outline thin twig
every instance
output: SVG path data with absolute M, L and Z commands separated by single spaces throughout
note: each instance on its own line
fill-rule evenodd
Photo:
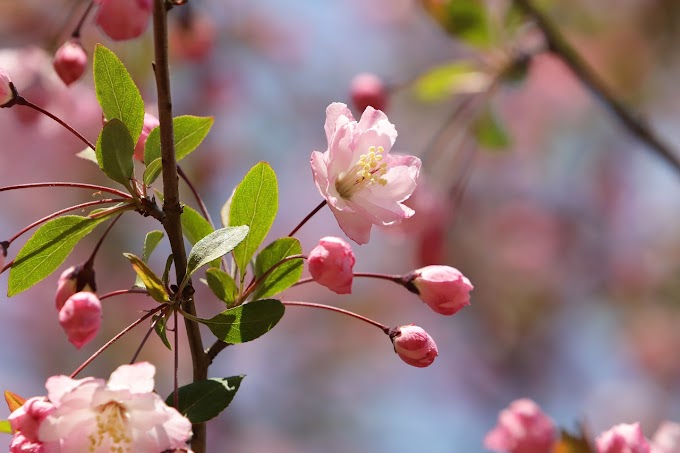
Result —
M 56 187 L 64 187 L 85 188 L 94 190 L 98 192 L 106 192 L 128 199 L 133 198 L 130 194 L 108 187 L 84 183 L 68 182 L 45 182 L 43 183 L 32 183 L 22 184 L 0 187 L 0 192 L 12 190 L 33 188 Z
M 288 235 L 290 237 L 294 235 L 308 220 L 327 204 L 327 201 L 324 199 L 321 203 L 302 220 Z

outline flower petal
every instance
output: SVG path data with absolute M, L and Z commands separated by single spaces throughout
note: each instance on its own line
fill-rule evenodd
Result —
M 154 383 L 155 367 L 147 362 L 140 362 L 130 365 L 122 365 L 112 373 L 107 384 L 107 388 L 114 391 L 119 390 L 128 390 L 132 393 L 145 393 L 152 392 L 154 388 Z
M 387 135 L 390 139 L 392 145 L 395 143 L 398 134 L 395 127 L 388 119 L 385 113 L 379 110 L 376 110 L 369 105 L 363 113 L 358 123 L 358 128 L 357 133 L 362 134 L 372 129 L 376 130 L 377 133 L 381 135 Z
M 338 119 L 344 116 L 347 120 L 343 120 L 343 124 L 350 122 L 355 121 L 353 116 L 346 104 L 337 102 L 329 105 L 326 110 L 326 118 L 324 126 L 328 144 L 330 144 L 337 128 Z
M 370 232 L 372 224 L 369 220 L 355 213 L 342 211 L 336 209 L 331 205 L 331 209 L 337 220 L 340 227 L 347 236 L 358 244 L 364 244 L 368 242 L 370 238 Z

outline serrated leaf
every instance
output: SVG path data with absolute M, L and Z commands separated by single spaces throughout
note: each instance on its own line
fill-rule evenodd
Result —
M 302 259 L 293 259 L 282 264 L 277 267 L 260 282 L 253 294 L 253 299 L 259 299 L 271 296 L 277 294 L 293 285 L 300 279 L 303 269 L 303 263 Z M 268 270 L 285 258 L 294 255 L 298 255 L 302 253 L 302 248 L 300 243 L 296 238 L 288 237 L 284 237 L 274 241 L 266 247 L 258 254 L 255 264 L 255 270 L 256 278 L 260 279 Z
M 133 268 L 143 283 L 146 289 L 153 299 L 159 302 L 164 303 L 169 302 L 169 296 L 160 278 L 154 274 L 154 273 L 140 258 L 133 254 L 129 253 L 122 253 L 130 262 Z
M 180 286 L 183 286 L 191 275 L 198 269 L 214 260 L 220 258 L 234 249 L 247 235 L 249 230 L 248 226 L 237 226 L 219 229 L 208 235 L 196 243 L 189 254 L 185 279 Z
M 272 225 L 278 211 L 278 190 L 276 174 L 268 163 L 260 162 L 251 169 L 234 191 L 229 212 L 229 222 L 230 226 L 241 225 L 248 225 L 250 230 L 246 238 L 233 251 L 234 260 L 239 269 L 242 280 L 245 275 L 248 264 L 257 249 L 264 240 Z
M 95 150 L 92 149 L 88 147 L 76 154 L 76 156 L 82 159 L 90 161 L 98 165 L 99 165 L 96 155 Z
M 148 186 L 152 184 L 158 177 L 162 171 L 162 159 L 159 157 L 151 162 L 146 168 L 143 174 L 143 180 L 145 185 Z
M 487 108 L 476 121 L 473 127 L 473 131 L 478 143 L 482 148 L 491 149 L 501 149 L 506 148 L 512 143 L 504 127 L 499 121 L 494 112 Z
M 1 420 L 0 423 L 0 433 L 12 434 L 12 429 L 10 424 L 8 420 Z
M 211 268 L 206 271 L 206 283 L 215 295 L 229 306 L 235 302 L 239 295 L 239 290 L 235 281 L 229 274 L 219 269 Z
M 483 91 L 488 87 L 491 80 L 489 76 L 475 67 L 471 62 L 465 61 L 459 61 L 432 68 L 418 78 L 414 84 L 414 93 L 421 101 L 428 102 L 439 101 L 458 94 L 473 94 Z
M 131 182 L 134 172 L 133 160 L 134 148 L 134 143 L 126 126 L 119 119 L 113 119 L 107 122 L 98 138 L 96 145 L 96 156 L 98 164 L 105 174 L 111 179 L 123 185 L 131 191 Z
M 18 395 L 10 391 L 5 391 L 4 394 L 5 400 L 7 404 L 9 411 L 13 412 L 19 408 L 25 403 L 26 399 L 21 397 Z
M 231 344 L 236 344 L 251 341 L 263 335 L 272 329 L 282 317 L 285 311 L 285 307 L 279 300 L 271 299 L 264 299 L 243 304 L 229 309 L 207 320 L 201 320 L 213 333 L 219 340 Z
M 245 376 L 242 375 L 225 378 L 212 378 L 207 380 L 195 382 L 178 388 L 178 411 L 189 419 L 194 424 L 207 422 L 218 415 L 230 404 L 239 388 L 242 381 Z M 165 401 L 168 406 L 174 407 L 174 394 L 170 394 Z
M 167 323 L 168 317 L 159 315 L 153 315 L 154 325 L 154 329 L 156 333 L 159 337 L 165 346 L 170 350 L 172 350 L 172 347 L 167 337 Z
M 107 217 L 92 219 L 85 217 L 69 215 L 56 218 L 47 222 L 40 227 L 19 251 L 10 270 L 8 282 L 8 297 L 21 293 L 48 276 L 60 266 L 72 251 L 76 244 Z
M 107 120 L 117 119 L 121 120 L 128 130 L 134 143 L 136 143 L 141 133 L 144 119 L 144 103 L 137 87 L 123 64 L 113 52 L 102 45 L 98 43 L 95 48 L 93 59 L 93 71 L 96 96 Z
M 196 149 L 202 142 L 209 132 L 214 122 L 214 117 L 201 117 L 185 115 L 173 118 L 173 132 L 175 143 L 176 161 L 178 162 Z M 160 134 L 160 128 L 158 127 L 151 131 L 145 144 L 145 151 L 144 161 L 147 166 L 156 159 L 161 157 Z

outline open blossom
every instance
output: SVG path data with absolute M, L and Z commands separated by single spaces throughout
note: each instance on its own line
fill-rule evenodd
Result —
M 48 398 L 55 408 L 40 424 L 38 437 L 44 444 L 53 448 L 47 451 L 104 453 L 113 452 L 159 453 L 166 450 L 183 449 L 191 436 L 191 422 L 180 414 L 177 410 L 166 405 L 157 393 L 153 393 L 155 368 L 150 363 L 143 362 L 130 365 L 123 365 L 113 372 L 108 382 L 97 378 L 72 379 L 66 376 L 52 376 L 47 381 Z
M 505 409 L 500 412 L 497 426 L 488 433 L 484 440 L 485 447 L 493 451 L 515 453 L 549 453 L 556 439 L 556 430 L 553 422 L 540 408 L 535 402 L 529 399 L 520 399 L 514 401 Z
M 2 69 L 0 69 L 0 106 L 3 106 L 13 100 L 14 94 L 11 88 L 11 80 L 8 74 Z
M 145 146 L 146 141 L 151 131 L 155 128 L 160 125 L 158 118 L 148 113 L 145 113 L 142 131 L 140 136 L 135 147 L 134 154 L 134 158 L 140 162 L 144 162 Z
M 602 433 L 596 439 L 597 453 L 650 453 L 650 446 L 641 429 L 640 424 L 636 422 L 631 424 L 622 423 L 617 425 Z
M 417 294 L 435 312 L 445 315 L 453 315 L 465 306 L 470 305 L 470 299 L 469 292 L 474 288 L 470 281 L 458 270 L 450 266 L 436 265 L 431 265 L 416 270 L 403 277 L 406 287 L 411 291 Z
M 668 421 L 666 421 L 659 426 L 652 438 L 651 443 L 651 453 L 680 453 L 680 424 Z
M 69 298 L 62 307 L 59 312 L 59 322 L 66 333 L 69 341 L 78 349 L 91 341 L 97 334 L 101 325 L 101 316 L 102 310 L 101 303 L 97 296 L 90 292 L 78 292 Z
M 67 86 L 81 78 L 85 70 L 87 62 L 87 55 L 79 40 L 73 39 L 63 44 L 56 52 L 53 61 L 53 66 L 57 74 Z
M 392 340 L 395 351 L 403 361 L 410 365 L 417 367 L 426 367 L 432 364 L 438 354 L 437 346 L 431 336 L 423 328 L 413 325 L 407 325 L 396 328 L 390 332 L 390 339 Z
M 44 397 L 34 397 L 25 401 L 23 405 L 11 413 L 8 419 L 12 428 L 14 435 L 10 445 L 10 453 L 40 453 L 44 452 L 42 443 L 38 437 L 38 430 L 42 422 L 48 415 L 54 411 L 54 405 Z
M 422 162 L 417 157 L 389 154 L 397 136 L 396 129 L 384 113 L 368 106 L 359 121 L 355 120 L 345 104 L 333 103 L 326 110 L 325 130 L 329 148 L 323 153 L 316 151 L 312 152 L 311 165 L 315 184 L 328 203 L 341 228 L 349 238 L 360 244 L 368 242 L 372 225 L 393 225 L 413 215 L 414 211 L 401 203 L 413 193 Z
M 319 245 L 314 248 L 310 253 L 308 257 L 308 263 L 310 272 L 313 279 L 320 284 L 339 294 L 347 294 L 351 293 L 353 277 L 353 267 L 355 263 L 355 256 L 349 244 L 340 238 L 334 237 L 325 237 L 320 240 Z
M 152 0 L 96 0 L 99 6 L 95 19 L 95 22 L 106 35 L 113 40 L 126 40 L 135 38 L 141 35 L 147 28 L 152 11 Z

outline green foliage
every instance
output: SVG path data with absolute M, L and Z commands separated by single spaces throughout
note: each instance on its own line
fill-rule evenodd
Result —
M 214 118 L 210 117 L 201 117 L 186 115 L 173 118 L 173 132 L 175 144 L 176 160 L 178 162 L 196 149 L 202 142 L 209 132 L 214 122 Z M 147 166 L 156 159 L 161 157 L 160 128 L 156 127 L 151 132 L 147 138 L 145 145 L 145 152 L 144 161 Z
M 1 420 L 0 423 L 0 433 L 11 434 L 13 433 L 13 431 L 10 424 L 8 420 Z
M 163 231 L 157 230 L 146 233 L 143 248 L 142 261 L 148 264 L 149 259 L 152 253 L 160 242 L 164 236 Z M 144 284 L 138 274 L 134 285 L 135 287 L 144 288 Z
M 239 290 L 235 281 L 229 274 L 219 269 L 211 268 L 206 271 L 206 282 L 209 287 L 216 296 L 227 304 L 227 306 L 231 306 L 237 299 L 239 295 Z
M 144 184 L 148 186 L 152 184 L 158 177 L 162 171 L 162 159 L 159 157 L 151 162 L 146 168 L 144 172 L 143 177 Z
M 234 249 L 233 255 L 240 272 L 241 280 L 245 275 L 248 264 L 257 249 L 263 241 L 270 229 L 276 216 L 278 208 L 278 190 L 276 174 L 268 163 L 260 162 L 251 169 L 234 191 L 231 201 L 228 220 L 230 226 L 241 225 L 246 225 L 250 227 L 250 232 L 243 242 Z
M 8 282 L 8 296 L 11 297 L 28 289 L 54 272 L 65 260 L 79 241 L 89 233 L 106 218 L 105 216 L 94 219 L 74 215 L 58 217 L 49 221 L 40 227 L 19 251 L 10 270 Z
M 169 302 L 169 296 L 160 278 L 154 274 L 154 272 L 138 257 L 129 253 L 123 253 L 124 256 L 130 261 L 133 268 L 143 283 L 146 289 L 153 299 L 159 302 L 164 303 Z
M 285 309 L 284 305 L 278 300 L 272 299 L 264 299 L 247 303 L 227 310 L 207 320 L 200 321 L 207 326 L 219 340 L 231 344 L 236 344 L 251 341 L 263 335 L 272 329 L 283 316 Z
M 427 72 L 420 76 L 414 85 L 414 93 L 421 100 L 427 102 L 439 101 L 458 94 L 467 93 L 476 93 L 485 90 L 489 83 L 489 76 L 485 73 L 478 70 L 470 61 L 458 61 L 432 68 Z
M 184 286 L 192 274 L 198 269 L 216 259 L 220 258 L 234 249 L 247 235 L 249 230 L 249 226 L 238 226 L 219 229 L 208 235 L 196 243 L 189 254 L 185 279 L 180 286 Z
M 218 415 L 230 404 L 239 388 L 242 381 L 245 376 L 242 375 L 225 378 L 213 378 L 203 381 L 199 381 L 183 386 L 178 389 L 178 405 L 177 410 L 185 416 L 194 424 L 207 422 Z M 165 401 L 167 405 L 174 407 L 174 394 L 170 394 Z
M 172 347 L 167 337 L 167 323 L 168 317 L 171 312 L 167 312 L 169 313 L 164 316 L 159 314 L 152 317 L 154 322 L 153 326 L 156 333 L 159 337 L 165 346 L 170 350 L 172 350 Z
M 111 179 L 125 186 L 128 190 L 132 192 L 131 182 L 134 172 L 133 161 L 134 147 L 134 143 L 126 126 L 119 119 L 112 119 L 107 122 L 98 138 L 96 145 L 96 157 L 98 164 L 105 174 Z
M 183 233 L 192 246 L 215 230 L 213 228 L 210 224 L 202 215 L 192 208 L 184 204 L 181 216 L 181 221 Z M 219 258 L 211 263 L 211 267 L 220 267 L 220 262 Z
M 476 121 L 473 127 L 473 131 L 479 145 L 484 148 L 497 150 L 506 148 L 512 143 L 503 125 L 499 120 L 491 109 L 486 109 L 480 117 Z
M 261 281 L 253 294 L 253 299 L 259 299 L 271 296 L 277 294 L 293 285 L 300 279 L 303 269 L 303 263 L 302 259 L 293 259 L 278 266 Z M 296 238 L 288 237 L 284 237 L 274 241 L 266 247 L 258 254 L 255 264 L 255 274 L 259 280 L 263 275 L 284 258 L 294 255 L 298 255 L 302 253 L 302 248 L 300 243 Z
M 478 0 L 453 0 L 437 1 L 427 0 L 423 2 L 426 9 L 430 14 L 446 32 L 470 45 L 480 47 L 488 47 L 491 43 L 490 23 L 486 8 L 485 2 Z
M 118 119 L 126 126 L 134 144 L 137 142 L 142 130 L 144 118 L 144 104 L 140 92 L 122 63 L 114 53 L 101 44 L 97 44 L 94 51 L 93 66 L 95 90 L 97 98 L 107 120 Z

